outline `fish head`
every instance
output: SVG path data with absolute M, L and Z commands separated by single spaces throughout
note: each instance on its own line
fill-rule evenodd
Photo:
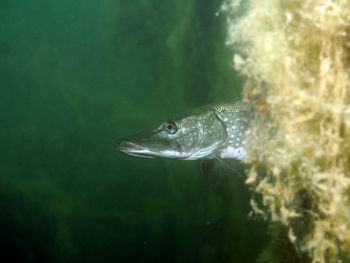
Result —
M 226 131 L 221 122 L 215 115 L 215 112 L 209 107 L 205 108 L 201 108 L 182 116 L 162 122 L 154 127 L 134 135 L 118 140 L 115 147 L 116 150 L 128 155 L 152 158 L 156 157 L 176 159 L 185 159 L 190 160 L 199 159 L 207 157 L 213 153 L 225 139 L 227 135 Z

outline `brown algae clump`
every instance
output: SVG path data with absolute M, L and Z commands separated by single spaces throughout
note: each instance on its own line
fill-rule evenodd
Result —
M 271 219 L 287 226 L 289 238 L 300 252 L 308 253 L 313 262 L 350 262 L 350 48 L 350 3 L 346 0 L 250 0 L 243 16 L 230 22 L 229 39 L 239 48 L 239 54 L 234 55 L 235 68 L 248 78 L 244 92 L 245 98 L 257 108 L 257 118 L 252 124 L 249 145 L 249 155 L 247 159 L 252 165 L 247 182 L 254 190 L 262 195 L 263 204 L 266 208 Z M 234 8 L 237 1 L 232 0 L 225 4 Z M 262 211 L 252 200 L 255 210 Z

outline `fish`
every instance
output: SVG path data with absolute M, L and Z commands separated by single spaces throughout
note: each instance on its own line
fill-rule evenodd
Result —
M 254 117 L 254 111 L 252 106 L 246 103 L 240 101 L 233 103 L 220 103 L 212 104 L 200 107 L 189 112 L 167 120 L 139 133 L 118 140 L 115 146 L 115 150 L 133 156 L 147 158 L 164 158 L 184 160 L 213 159 L 230 159 L 243 160 L 246 156 L 248 151 L 247 146 L 247 137 L 250 127 L 250 123 Z

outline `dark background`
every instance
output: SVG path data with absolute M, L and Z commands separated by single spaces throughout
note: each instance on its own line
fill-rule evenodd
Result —
M 250 193 L 246 186 L 218 166 L 214 180 L 200 174 L 199 162 L 132 158 L 113 151 L 114 140 L 141 130 L 157 122 L 204 104 L 217 101 L 232 101 L 239 98 L 243 82 L 235 73 L 232 66 L 232 50 L 225 45 L 226 37 L 225 15 L 219 11 L 222 1 L 216 0 L 88 0 L 82 1 L 60 0 L 2 0 L 0 6 L 0 250 L 0 262 L 254 262 L 266 239 L 264 223 L 255 219 L 248 219 Z M 233 161 L 232 165 L 240 172 L 244 172 L 242 165 Z

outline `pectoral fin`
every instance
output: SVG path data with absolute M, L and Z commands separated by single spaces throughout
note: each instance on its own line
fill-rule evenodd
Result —
M 245 180 L 244 176 L 239 173 L 236 171 L 230 166 L 226 163 L 225 164 L 224 160 L 219 157 L 220 156 L 214 155 L 215 159 L 219 161 L 226 169 L 230 171 L 230 173 L 243 182 L 245 181 Z

